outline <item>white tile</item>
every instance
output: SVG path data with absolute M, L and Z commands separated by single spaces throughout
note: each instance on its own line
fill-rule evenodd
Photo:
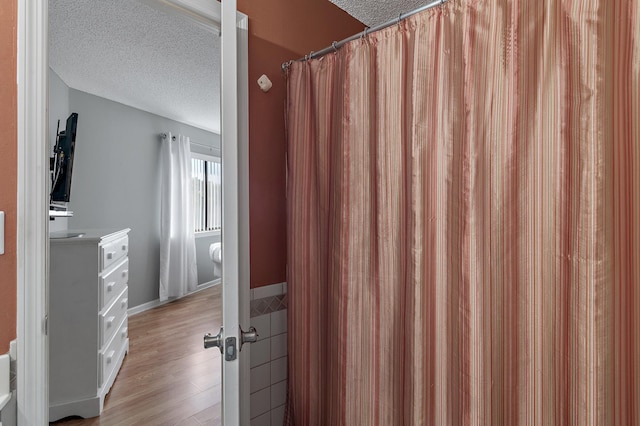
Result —
M 282 289 L 282 283 L 259 287 L 253 289 L 253 299 L 261 299 L 267 297 L 271 297 L 283 294 Z
M 270 377 L 271 381 L 270 384 L 276 383 L 286 379 L 287 377 L 287 357 L 283 357 L 271 361 L 270 366 Z
M 250 324 L 256 328 L 258 335 L 258 340 L 262 340 L 271 336 L 271 314 L 266 314 L 257 316 L 250 319 Z
M 253 393 L 259 390 L 266 388 L 272 384 L 271 377 L 271 363 L 266 363 L 250 369 L 250 393 Z
M 270 411 L 250 420 L 250 426 L 270 426 L 271 415 Z
M 266 338 L 268 339 L 261 340 L 251 344 L 250 349 L 250 368 L 253 368 L 268 362 L 271 360 L 271 345 L 270 338 Z
M 280 426 L 284 424 L 285 404 L 280 406 L 272 409 L 270 413 L 271 415 L 271 426 Z
M 271 327 L 270 329 L 271 335 L 275 335 L 280 334 L 287 332 L 287 311 L 286 309 L 277 311 L 271 313 Z
M 270 356 L 271 360 L 283 357 L 287 355 L 287 333 L 286 333 L 275 336 L 273 336 L 269 339 L 271 342 L 271 354 Z
M 282 381 L 271 386 L 271 409 L 279 406 L 285 404 L 286 400 L 286 391 L 287 381 Z
M 266 388 L 250 395 L 250 416 L 252 419 L 261 415 L 269 411 L 271 407 L 270 402 L 270 388 Z

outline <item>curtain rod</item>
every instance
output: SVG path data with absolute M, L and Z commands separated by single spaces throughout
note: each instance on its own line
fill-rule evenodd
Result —
M 363 31 L 338 42 L 334 41 L 331 45 L 317 52 L 312 52 L 308 55 L 297 60 L 296 61 L 305 61 L 323 56 L 331 52 L 335 52 L 347 43 L 362 37 L 365 37 L 369 34 L 383 29 L 399 23 L 403 20 L 411 16 L 439 5 L 445 4 L 444 3 L 449 0 L 434 0 L 427 4 L 406 13 L 401 13 L 397 18 L 371 28 L 367 28 Z M 290 65 L 290 64 L 295 61 L 291 60 L 282 64 L 282 70 L 286 71 Z
M 216 150 L 217 148 L 213 146 L 199 143 L 190 141 L 191 146 L 192 145 L 196 145 L 207 149 L 213 150 Z M 169 136 L 165 133 L 161 133 L 160 136 L 163 139 L 167 139 L 168 137 Z M 176 137 L 172 135 L 172 141 L 176 141 Z

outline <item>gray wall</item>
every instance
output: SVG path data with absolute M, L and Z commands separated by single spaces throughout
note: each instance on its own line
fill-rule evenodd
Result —
M 74 213 L 68 224 L 69 229 L 130 227 L 130 264 L 129 292 L 130 308 L 158 299 L 160 227 L 160 155 L 161 141 L 159 134 L 163 132 L 181 133 L 190 137 L 192 142 L 209 145 L 219 146 L 219 135 L 209 132 L 76 90 L 69 89 L 69 111 L 79 113 L 73 176 L 69 207 Z M 209 262 L 198 266 L 204 268 L 202 282 L 210 281 L 204 271 L 214 266 Z M 52 105 L 59 101 L 53 97 L 49 99 Z M 205 250 L 208 261 L 208 243 Z
M 49 68 L 49 142 L 51 149 L 49 156 L 53 156 L 53 150 L 56 140 L 57 121 L 60 120 L 60 124 L 62 131 L 65 128 L 66 120 L 70 114 L 69 99 L 69 88 L 59 77 L 59 76 Z

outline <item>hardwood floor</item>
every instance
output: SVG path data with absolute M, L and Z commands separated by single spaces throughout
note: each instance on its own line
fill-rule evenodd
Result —
M 208 332 L 217 333 L 221 324 L 222 307 L 221 300 L 221 285 L 213 287 L 129 318 L 129 352 L 111 390 L 106 398 L 102 415 L 91 419 L 69 418 L 52 423 L 60 426 L 94 425 L 221 425 L 221 354 L 216 348 L 203 350 L 203 335 Z

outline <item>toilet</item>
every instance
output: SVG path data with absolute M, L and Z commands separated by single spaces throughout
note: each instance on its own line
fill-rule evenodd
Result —
M 215 278 L 221 278 L 222 274 L 222 243 L 220 242 L 210 244 L 209 253 L 210 257 L 214 265 L 214 274 Z

